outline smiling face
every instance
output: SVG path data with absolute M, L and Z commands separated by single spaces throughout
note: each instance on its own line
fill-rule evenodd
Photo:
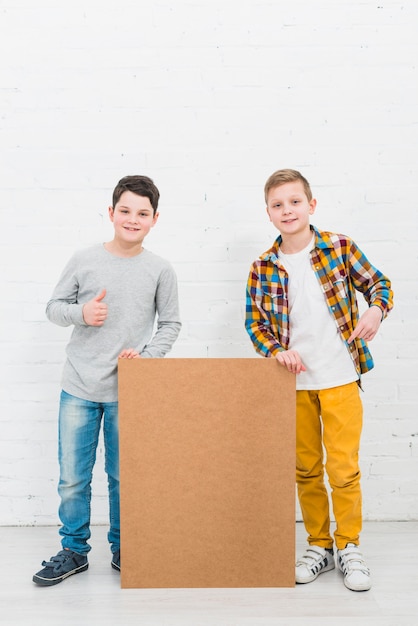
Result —
M 148 197 L 138 195 L 130 191 L 124 191 L 121 196 L 115 207 L 109 207 L 109 217 L 114 226 L 115 236 L 113 242 L 123 248 L 141 248 L 143 240 L 150 230 L 155 224 L 158 218 L 158 213 L 154 214 L 154 210 Z
M 271 221 L 281 234 L 283 238 L 306 235 L 310 233 L 310 216 L 314 213 L 316 205 L 316 200 L 312 199 L 309 202 L 302 182 L 298 180 L 290 182 L 271 188 L 267 197 L 267 212 Z

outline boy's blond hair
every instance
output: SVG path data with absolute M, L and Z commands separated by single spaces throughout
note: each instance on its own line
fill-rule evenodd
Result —
M 312 200 L 312 192 L 309 183 L 306 179 L 301 173 L 296 170 L 290 169 L 281 169 L 273 173 L 268 179 L 265 185 L 264 190 L 265 200 L 267 204 L 267 201 L 269 192 L 272 188 L 277 187 L 286 183 L 298 181 L 302 182 L 305 192 L 309 202 Z

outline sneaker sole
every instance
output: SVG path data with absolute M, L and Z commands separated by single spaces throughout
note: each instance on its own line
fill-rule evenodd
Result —
M 342 569 L 338 567 L 339 570 L 343 576 L 343 581 L 346 588 L 352 591 L 359 592 L 366 591 L 370 590 L 370 589 L 372 585 L 370 580 L 362 585 L 359 585 L 351 584 L 347 580 Z
M 35 574 L 32 579 L 34 583 L 40 586 L 52 586 L 60 583 L 67 578 L 72 575 L 80 573 L 88 569 L 88 563 L 60 576 L 55 578 L 44 578 L 39 576 Z
M 112 568 L 115 569 L 115 570 L 120 572 L 120 566 L 119 566 L 112 561 L 111 564 Z
M 349 585 L 344 577 L 344 585 L 345 585 L 347 589 L 357 592 L 362 592 L 370 590 L 372 585 L 369 582 L 366 587 L 366 585 L 361 585 L 363 586 L 357 585 L 359 586 L 353 585 L 349 586 Z

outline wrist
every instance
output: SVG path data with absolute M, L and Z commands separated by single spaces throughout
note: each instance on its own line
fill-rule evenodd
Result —
M 381 307 L 377 304 L 371 304 L 370 307 L 371 308 L 373 307 L 378 309 L 380 313 L 380 321 L 382 321 L 384 317 L 384 312 Z

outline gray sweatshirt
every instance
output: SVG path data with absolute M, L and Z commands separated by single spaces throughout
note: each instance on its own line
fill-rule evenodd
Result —
M 75 325 L 66 351 L 67 356 L 62 379 L 62 388 L 69 394 L 95 402 L 117 402 L 117 370 L 118 354 L 125 348 L 135 348 L 143 358 L 162 357 L 170 350 L 180 331 L 181 325 L 179 315 L 177 284 L 176 276 L 172 267 L 166 260 L 146 250 L 134 257 L 122 258 L 110 253 L 101 244 L 76 252 L 65 267 L 46 309 L 47 319 L 61 326 Z M 106 295 L 103 301 L 108 305 L 108 315 L 102 327 L 89 326 L 84 322 L 82 310 L 84 304 L 101 293 L 106 288 Z M 157 316 L 157 325 L 154 333 L 154 324 Z

